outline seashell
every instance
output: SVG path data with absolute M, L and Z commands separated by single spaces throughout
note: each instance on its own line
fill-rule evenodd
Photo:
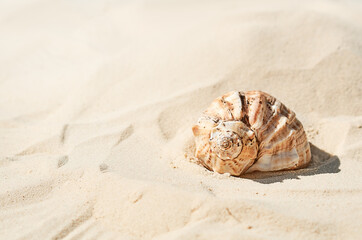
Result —
M 233 91 L 215 99 L 199 119 L 197 125 L 193 126 L 192 130 L 195 137 L 196 149 L 195 155 L 207 169 L 220 173 L 230 173 L 231 175 L 238 176 L 246 172 L 261 171 L 274 171 L 300 168 L 307 165 L 311 159 L 310 147 L 305 132 L 301 123 L 296 117 L 294 112 L 289 109 L 283 104 L 275 98 L 268 94 L 260 91 L 251 91 L 243 92 Z

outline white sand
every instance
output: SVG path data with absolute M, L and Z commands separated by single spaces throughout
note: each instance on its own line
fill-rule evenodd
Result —
M 0 8 L 0 239 L 254 239 L 360 239 L 362 229 L 362 4 L 354 1 L 313 1 L 299 5 L 290 1 L 161 1 L 23 1 L 1 0 Z M 238 178 L 215 174 L 194 163 L 192 157 L 192 127 L 201 113 L 214 98 L 231 90 L 257 90 L 269 92 L 295 111 L 304 125 L 312 145 L 313 161 L 309 168 L 292 172 L 254 174 Z

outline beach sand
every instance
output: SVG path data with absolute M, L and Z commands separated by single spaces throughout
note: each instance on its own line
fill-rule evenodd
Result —
M 0 2 L 0 239 L 208 239 L 360 239 L 362 229 L 362 3 L 355 1 L 309 1 L 302 4 L 292 1 L 73 1 L 7 1 Z M 313 159 L 308 168 L 295 171 L 248 174 L 240 178 L 213 173 L 198 165 L 193 156 L 193 138 L 191 129 L 204 109 L 217 97 L 231 90 L 262 90 L 274 96 L 295 112 L 304 126 L 311 144 Z

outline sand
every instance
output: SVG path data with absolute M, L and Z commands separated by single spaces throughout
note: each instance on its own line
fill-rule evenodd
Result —
M 0 239 L 215 239 L 359 239 L 362 233 L 362 5 L 359 1 L 313 1 L 301 3 L 290 1 L 177 1 L 15 1 L 8 0 L 0 2 Z M 295 112 L 305 128 L 312 147 L 313 160 L 308 168 L 295 171 L 251 174 L 239 178 L 213 173 L 198 165 L 192 155 L 193 139 L 191 128 L 202 112 L 214 98 L 231 90 L 261 90 L 272 94 Z

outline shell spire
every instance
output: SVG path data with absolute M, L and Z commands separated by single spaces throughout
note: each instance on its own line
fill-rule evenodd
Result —
M 203 164 L 207 168 L 213 171 L 221 173 L 230 173 L 231 175 L 238 176 L 246 172 L 259 171 L 274 171 L 299 168 L 307 165 L 311 159 L 310 147 L 304 130 L 302 125 L 293 112 L 280 102 L 269 94 L 259 91 L 254 91 L 242 92 L 234 91 L 226 94 L 215 99 L 208 108 L 204 111 L 203 115 L 192 129 L 195 137 L 196 149 L 195 155 Z

